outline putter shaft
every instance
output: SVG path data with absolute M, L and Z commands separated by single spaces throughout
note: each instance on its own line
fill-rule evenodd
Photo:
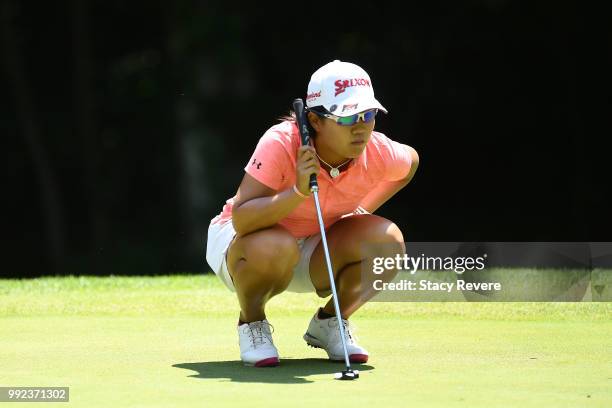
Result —
M 342 319 L 334 278 L 325 232 L 324 224 L 318 196 L 318 186 L 314 185 L 311 189 L 314 198 L 318 220 L 320 228 L 321 238 L 323 245 L 327 268 L 329 276 L 330 285 L 332 292 L 332 296 L 339 327 L 347 371 L 350 370 L 350 364 L 345 337 L 344 325 Z

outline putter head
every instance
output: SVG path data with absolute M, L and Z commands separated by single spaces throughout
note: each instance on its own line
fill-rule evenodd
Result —
M 348 369 L 336 374 L 335 375 L 335 379 L 340 380 L 354 380 L 359 378 L 359 371 L 357 370 Z

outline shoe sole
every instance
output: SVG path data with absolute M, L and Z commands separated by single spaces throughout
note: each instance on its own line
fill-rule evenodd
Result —
M 245 366 L 261 368 L 266 367 L 275 367 L 279 365 L 279 358 L 275 357 L 270 357 L 272 358 L 268 358 L 255 362 L 257 363 L 250 363 L 244 362 Z
M 337 362 L 344 362 L 344 355 L 339 356 L 331 354 L 325 349 L 317 338 L 310 335 L 307 333 L 302 337 L 306 342 L 308 346 L 315 348 L 323 349 L 327 353 L 330 360 Z M 367 363 L 369 356 L 365 354 L 349 354 L 349 363 Z

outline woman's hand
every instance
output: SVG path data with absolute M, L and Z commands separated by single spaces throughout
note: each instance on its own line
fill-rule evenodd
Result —
M 310 187 L 309 189 L 310 175 L 313 174 L 319 175 L 320 166 L 314 147 L 310 146 L 301 146 L 298 151 L 296 167 L 296 187 L 303 195 L 310 195 Z

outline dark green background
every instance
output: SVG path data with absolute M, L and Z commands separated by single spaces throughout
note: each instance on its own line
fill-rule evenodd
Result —
M 334 58 L 358 63 L 370 73 L 378 97 L 391 113 L 378 119 L 377 128 L 392 138 L 417 148 L 422 164 L 411 185 L 378 211 L 401 226 L 407 241 L 610 241 L 609 171 L 605 139 L 610 137 L 608 93 L 595 72 L 609 64 L 610 37 L 608 26 L 591 18 L 599 13 L 575 2 L 485 0 L 477 1 L 410 2 L 397 7 L 383 2 L 319 3 L 287 2 L 269 7 L 256 2 L 163 1 L 159 2 L 91 1 L 28 2 L 2 0 L 0 123 L 4 148 L 2 276 L 32 276 L 52 274 L 151 274 L 207 271 L 204 252 L 208 222 L 234 193 L 258 138 L 288 110 L 294 97 L 304 97 L 311 72 Z

